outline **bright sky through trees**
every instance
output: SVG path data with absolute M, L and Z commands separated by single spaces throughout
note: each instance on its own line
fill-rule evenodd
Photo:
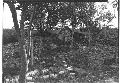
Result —
M 3 16 L 3 28 L 9 28 L 10 29 L 14 26 L 11 12 L 7 4 L 5 3 L 4 3 Z M 22 11 L 17 11 L 17 15 L 18 21 L 18 23 L 21 18 L 20 16 L 21 12 Z
M 111 12 L 115 17 L 110 23 L 105 22 L 107 21 L 103 22 L 102 21 L 100 22 L 102 26 L 103 25 L 105 24 L 108 25 L 113 25 L 113 27 L 118 28 L 118 11 L 116 6 L 116 8 L 114 7 L 113 9 L 113 4 L 117 3 L 118 0 L 108 0 L 109 2 L 108 3 L 104 2 L 101 3 L 99 2 L 94 3 L 96 4 L 96 7 L 98 11 L 98 13 L 101 12 L 103 14 L 107 12 Z M 102 12 L 102 5 L 107 7 L 107 9 L 104 9 Z M 95 17 L 98 17 L 97 13 L 96 12 Z
M 8 6 L 5 2 L 4 4 L 3 15 L 3 28 L 9 28 L 10 29 L 14 26 L 12 18 L 12 15 Z M 118 27 L 118 11 L 116 10 L 117 9 L 112 7 L 112 3 L 110 3 L 116 0 L 107 0 L 109 1 L 108 5 L 106 2 L 97 2 L 96 5 L 99 6 L 102 4 L 106 4 L 107 8 L 106 12 L 107 11 L 110 10 L 111 12 L 115 14 L 116 18 L 113 19 L 112 22 L 111 21 L 109 25 L 113 25 L 113 27 Z M 20 15 L 21 11 L 17 11 L 17 15 L 18 21 L 18 23 L 20 19 Z M 102 22 L 101 22 L 102 25 L 106 23 Z M 98 9 L 99 7 L 98 8 L 97 6 L 98 11 L 100 11 L 100 9 Z

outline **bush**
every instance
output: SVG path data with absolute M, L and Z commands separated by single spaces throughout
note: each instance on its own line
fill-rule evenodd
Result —
M 96 39 L 97 43 L 105 45 L 115 46 L 119 46 L 119 29 L 115 28 L 108 28 L 107 26 L 106 31 L 106 38 L 104 32 L 103 30 L 102 30 L 98 37 L 97 41 Z
M 16 31 L 12 29 L 3 29 L 3 45 L 11 43 L 18 42 L 18 37 L 17 39 Z
M 89 47 L 86 49 L 88 53 L 89 60 L 90 68 L 95 69 L 100 69 L 104 64 L 103 63 L 105 59 L 114 58 L 115 57 L 119 57 L 119 56 L 118 52 L 119 54 L 118 50 L 119 51 L 118 47 L 113 46 L 99 45 L 95 45 L 97 46 Z M 116 62 L 115 64 L 117 64 Z

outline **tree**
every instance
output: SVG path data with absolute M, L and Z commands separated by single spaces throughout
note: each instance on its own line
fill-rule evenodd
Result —
M 38 29 L 39 30 L 43 30 L 47 29 L 51 30 L 59 21 L 60 19 L 63 24 L 66 19 L 70 19 L 71 20 L 71 24 L 73 28 L 72 29 L 72 35 L 74 34 L 74 30 L 79 23 L 79 21 L 81 21 L 85 24 L 90 27 L 91 25 L 92 24 L 88 24 L 92 21 L 92 16 L 94 15 L 95 11 L 94 7 L 94 3 L 83 3 L 77 2 L 79 3 L 69 2 L 46 2 L 48 3 L 42 2 L 33 2 L 33 3 L 25 1 L 23 2 L 20 0 L 14 1 L 16 0 L 4 0 L 4 2 L 7 2 L 11 11 L 15 28 L 15 30 L 16 30 L 19 43 L 20 51 L 21 61 L 22 61 L 20 77 L 19 82 L 21 83 L 25 83 L 26 64 L 27 59 L 27 55 L 29 52 L 26 54 L 25 51 L 26 48 L 25 47 L 24 27 L 24 23 L 25 21 L 29 21 L 28 34 L 28 40 L 30 40 L 30 33 L 31 27 L 34 27 Z M 17 19 L 16 9 L 18 9 L 22 11 L 21 15 L 20 28 Z M 19 6 L 15 8 L 14 3 L 19 3 Z M 37 5 L 36 11 L 34 7 L 36 6 Z M 30 41 L 28 41 L 29 42 L 30 44 Z M 29 48 L 29 45 L 28 43 L 28 45 Z M 48 13 L 48 17 L 47 15 Z M 87 23 L 86 21 L 87 19 Z
M 16 9 L 14 5 L 14 3 L 15 2 L 11 1 L 7 3 L 9 7 L 12 14 L 14 24 L 18 39 L 19 43 L 20 51 L 19 53 L 21 57 L 21 62 L 22 60 L 21 64 L 22 63 L 21 67 L 20 76 L 19 82 L 21 83 L 25 83 L 25 78 L 26 64 L 26 59 L 24 49 L 24 42 L 25 44 L 24 39 L 24 28 L 25 14 L 25 9 L 26 5 L 23 5 L 24 8 L 22 10 L 21 20 L 20 25 L 20 29 L 19 27 L 17 19 Z
M 81 22 L 87 26 L 88 30 L 90 30 L 93 25 L 91 24 L 93 23 L 92 19 L 96 11 L 94 7 L 94 3 L 90 2 L 92 3 L 84 2 L 55 2 L 49 3 L 51 2 L 45 3 L 46 2 L 42 2 L 38 4 L 38 8 L 37 9 L 39 10 L 36 10 L 37 12 L 35 16 L 35 18 L 33 22 L 34 26 L 40 31 L 47 30 L 52 30 L 54 26 L 55 26 L 60 22 L 63 24 L 61 25 L 65 24 L 65 22 L 67 19 L 71 21 L 71 24 L 70 24 L 72 27 L 72 35 L 73 35 L 75 30 L 77 27 Z M 80 31 L 77 33 L 87 34 L 85 33 L 81 32 Z M 92 33 L 92 29 L 90 32 L 88 31 L 87 35 L 88 33 L 89 35 L 91 31 Z M 89 40 L 91 41 L 91 38 L 89 37 L 90 39 Z M 62 28 L 64 28 L 63 26 Z

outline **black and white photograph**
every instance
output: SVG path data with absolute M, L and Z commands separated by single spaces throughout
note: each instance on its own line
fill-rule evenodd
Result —
M 3 6 L 2 11 L 3 15 L 2 20 L 2 62 L 2 74 L 1 72 L 2 79 L 2 83 L 119 83 L 119 13 L 120 11 L 119 0 L 3 0 L 2 3 Z

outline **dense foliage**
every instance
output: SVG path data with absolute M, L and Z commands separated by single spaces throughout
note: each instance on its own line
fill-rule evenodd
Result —
M 4 45 L 7 44 L 15 42 L 19 42 L 18 41 L 16 34 L 16 31 L 12 29 L 3 29 L 3 43 Z
M 105 32 L 103 29 L 101 33 L 99 33 L 96 41 L 101 44 L 103 44 L 111 46 L 119 46 L 119 29 L 113 28 L 104 27 L 106 28 Z
M 49 80 L 47 79 L 54 81 L 71 81 L 73 80 L 75 82 L 79 81 L 80 82 L 87 81 L 91 82 L 101 80 L 107 78 L 108 76 L 112 78 L 114 76 L 118 77 L 118 65 L 119 51 L 118 47 L 119 43 L 119 30 L 117 29 L 112 29 L 108 27 L 103 27 L 101 30 L 100 27 L 97 27 L 98 23 L 92 19 L 94 15 L 96 12 L 94 5 L 94 3 L 84 2 L 86 3 L 78 2 L 56 2 L 46 3 L 42 2 L 38 3 L 39 2 L 31 3 L 23 3 L 19 1 L 19 5 L 15 8 L 19 10 L 25 9 L 26 14 L 25 20 L 24 24 L 25 30 L 26 32 L 29 27 L 31 18 L 30 18 L 34 10 L 35 10 L 35 15 L 34 13 L 33 21 L 31 24 L 31 29 L 35 33 L 29 36 L 32 36 L 33 41 L 29 42 L 33 44 L 31 48 L 32 48 L 32 52 L 31 52 L 33 56 L 27 56 L 27 61 L 26 59 L 28 65 L 27 68 L 26 76 L 31 71 L 38 72 L 34 75 L 30 75 L 36 80 Z M 20 52 L 19 48 L 19 43 L 16 35 L 15 30 L 3 30 L 3 77 L 7 78 L 7 76 L 9 76 L 13 77 L 20 74 L 19 73 L 21 68 L 20 69 L 21 64 L 25 64 L 27 63 L 20 62 L 23 55 L 19 57 L 19 52 Z M 25 44 L 21 42 L 22 46 L 22 48 L 25 47 L 25 54 L 27 53 L 28 55 L 27 49 L 29 41 L 30 38 L 27 38 L 28 34 L 26 33 L 24 37 L 25 43 Z M 72 28 L 65 26 L 65 22 L 67 19 L 71 21 L 70 26 L 71 24 Z M 61 28 L 57 27 L 58 30 L 54 30 L 56 25 L 60 22 L 62 24 Z M 76 27 L 81 24 L 85 24 L 83 26 L 78 29 Z M 31 62 L 32 60 L 33 64 L 31 66 Z M 34 29 L 34 27 L 36 29 L 36 33 Z M 43 77 L 47 75 L 49 76 L 47 77 Z
M 103 79 L 108 76 L 112 77 L 117 76 L 118 78 L 118 68 L 111 67 L 112 64 L 117 65 L 118 65 L 118 62 L 119 52 L 118 46 L 115 45 L 115 46 L 103 44 L 96 44 L 95 46 L 87 47 L 82 44 L 83 43 L 78 43 L 74 41 L 74 46 L 72 49 L 70 46 L 66 45 L 59 45 L 55 43 L 53 43 L 53 39 L 51 38 L 42 38 L 42 42 L 40 41 L 40 37 L 39 37 L 34 40 L 34 62 L 34 68 L 32 69 L 39 69 L 39 71 L 43 69 L 50 69 L 47 71 L 52 71 L 46 75 L 50 75 L 53 73 L 57 74 L 58 76 L 55 78 L 59 80 L 64 80 L 64 78 L 68 80 L 68 79 L 72 80 L 71 77 L 66 77 L 70 75 L 70 73 L 75 73 L 75 77 L 72 78 L 76 79 L 78 76 L 79 80 L 81 78 L 79 77 L 89 79 L 92 81 L 96 81 L 100 79 Z M 16 70 L 18 75 L 19 67 L 20 56 L 18 56 L 19 49 L 18 48 L 18 43 L 14 43 L 16 44 L 7 44 L 7 45 L 3 47 L 3 64 L 5 69 L 8 67 L 14 71 L 15 72 Z M 108 59 L 113 59 L 115 56 L 115 62 L 112 61 L 111 64 L 107 65 L 105 61 Z M 68 67 L 83 69 L 83 70 L 80 71 L 80 70 L 74 69 L 71 71 L 72 70 L 67 70 Z M 9 74 L 12 74 L 13 76 L 13 73 L 9 72 L 4 70 L 5 72 L 5 75 Z M 65 69 L 65 73 L 61 74 L 59 74 L 59 72 L 64 71 Z M 81 73 L 84 69 L 85 72 L 82 75 Z M 102 77 L 98 75 L 101 73 L 103 73 Z M 14 66 L 12 65 L 15 64 L 16 64 L 17 68 Z M 108 71 L 110 71 L 109 73 L 105 73 Z M 98 71 L 96 73 L 96 70 L 100 70 Z M 56 69 L 51 69 L 51 68 L 55 68 Z M 59 68 L 62 68 L 60 71 Z M 31 68 L 31 66 L 28 67 Z M 91 73 L 91 75 L 88 74 Z M 42 75 L 40 74 L 39 74 L 40 76 Z M 94 76 L 96 77 L 91 77 Z M 11 61 L 10 59 L 11 57 Z M 7 66 L 8 65 L 10 66 Z M 84 77 L 81 77 L 82 76 Z M 7 72 L 7 74 L 6 73 Z

